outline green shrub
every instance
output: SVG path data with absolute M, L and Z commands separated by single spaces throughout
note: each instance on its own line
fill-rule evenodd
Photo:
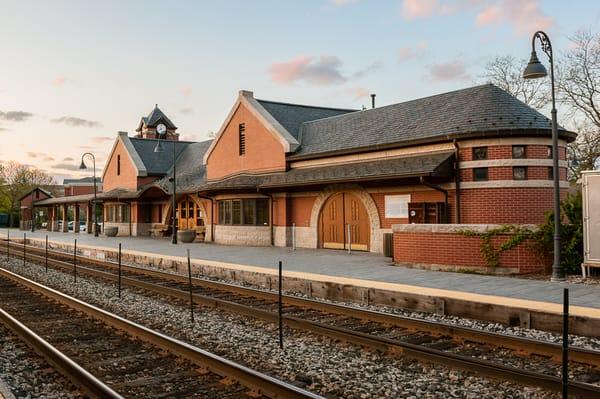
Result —
M 583 227 L 582 196 L 580 191 L 573 195 L 568 194 L 561 204 L 561 220 L 562 220 L 560 232 L 561 236 L 561 267 L 566 274 L 576 274 L 581 272 L 580 266 L 583 261 Z M 538 249 L 542 254 L 553 254 L 554 218 L 554 211 L 548 211 L 545 216 L 545 222 L 539 226 L 540 229 L 536 236 L 536 240 Z

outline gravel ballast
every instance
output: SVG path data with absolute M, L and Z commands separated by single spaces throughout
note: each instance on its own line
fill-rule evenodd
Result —
M 355 346 L 337 343 L 325 337 L 297 331 L 285 330 L 285 350 L 281 351 L 278 346 L 276 325 L 242 317 L 210 308 L 197 307 L 195 324 L 191 326 L 188 308 L 183 303 L 125 288 L 122 292 L 122 299 L 118 298 L 115 286 L 79 276 L 75 286 L 71 275 L 51 270 L 46 274 L 43 267 L 28 263 L 24 268 L 21 260 L 11 260 L 7 266 L 11 270 L 130 319 L 262 372 L 299 385 L 306 389 L 330 398 L 433 398 L 446 397 L 469 398 L 554 398 L 559 396 L 538 389 L 479 377 L 472 374 L 382 354 Z M 7 264 L 5 257 L 1 257 L 2 263 Z

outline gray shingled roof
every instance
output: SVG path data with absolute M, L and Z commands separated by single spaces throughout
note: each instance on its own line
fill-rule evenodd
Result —
M 244 175 L 236 176 L 211 183 L 207 183 L 201 191 L 250 188 L 268 188 L 342 182 L 368 180 L 400 179 L 418 176 L 441 176 L 448 177 L 448 163 L 454 155 L 453 151 L 382 160 L 294 169 L 284 172 L 262 175 Z
M 182 192 L 192 192 L 197 191 L 206 183 L 206 167 L 203 163 L 203 157 L 213 140 L 207 140 L 202 142 L 196 142 L 189 144 L 177 159 L 176 165 L 177 171 L 177 191 Z M 169 179 L 172 175 L 172 168 L 169 168 L 166 176 L 156 183 L 169 194 L 172 188 L 172 183 L 169 182 Z
M 148 127 L 157 127 L 158 123 L 162 121 L 168 129 L 177 129 L 176 125 L 158 108 L 157 104 L 154 109 L 150 113 L 147 117 L 142 117 L 144 124 Z
M 93 184 L 95 178 L 91 177 L 83 177 L 85 178 L 75 179 L 63 179 L 63 185 L 74 184 L 81 184 L 88 183 Z M 96 182 L 98 183 L 102 183 L 102 179 L 100 177 L 96 177 Z
M 187 146 L 191 145 L 191 142 L 185 141 L 179 141 L 161 140 L 164 152 L 160 153 L 155 153 L 154 150 L 157 144 L 157 140 L 151 139 L 135 138 L 129 138 L 135 150 L 138 154 L 147 170 L 148 175 L 164 175 L 172 168 L 172 146 L 175 142 L 176 158 L 180 156 Z
M 346 114 L 350 112 L 354 112 L 357 110 L 311 106 L 278 102 L 256 99 L 294 138 L 298 139 L 300 126 L 303 122 L 326 118 L 334 116 Z
M 379 148 L 412 143 L 441 141 L 449 138 L 481 134 L 517 134 L 527 130 L 526 135 L 551 135 L 551 121 L 540 113 L 498 87 L 490 84 L 473 87 L 405 102 L 302 123 L 300 130 L 301 143 L 299 150 L 289 158 L 291 159 L 335 152 L 350 152 L 362 149 Z M 560 135 L 573 140 L 573 134 L 561 128 Z

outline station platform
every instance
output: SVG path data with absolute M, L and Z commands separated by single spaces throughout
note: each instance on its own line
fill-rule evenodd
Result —
M 523 310 L 559 315 L 562 311 L 563 288 L 570 288 L 571 316 L 596 319 L 600 322 L 600 285 L 575 284 L 562 282 L 558 283 L 514 277 L 484 275 L 416 269 L 393 265 L 391 259 L 371 253 L 316 249 L 297 249 L 274 247 L 255 247 L 227 246 L 210 243 L 171 244 L 169 238 L 116 237 L 112 238 L 82 233 L 65 233 L 41 231 L 27 232 L 16 230 L 10 230 L 11 239 L 22 239 L 25 232 L 28 239 L 44 240 L 47 234 L 50 243 L 71 245 L 76 238 L 78 247 L 114 252 L 121 242 L 124 254 L 129 254 L 139 259 L 160 258 L 185 263 L 186 250 L 189 248 L 193 264 L 202 265 L 237 273 L 238 277 L 259 275 L 276 276 L 279 261 L 283 261 L 284 278 L 322 283 L 320 288 L 315 289 L 331 299 L 353 300 L 353 297 L 367 296 L 366 302 L 377 302 L 368 298 L 380 298 L 379 292 L 396 293 L 406 296 L 404 300 L 391 299 L 400 307 L 407 302 L 422 301 L 421 306 L 413 304 L 413 310 L 436 309 L 436 298 L 468 304 L 471 308 L 478 307 L 480 312 L 509 308 L 516 309 L 512 314 Z M 460 315 L 452 310 L 452 302 L 447 302 L 446 313 Z M 7 230 L 2 230 L 0 236 L 6 238 Z

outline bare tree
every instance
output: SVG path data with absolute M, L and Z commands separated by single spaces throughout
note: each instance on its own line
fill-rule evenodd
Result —
M 532 107 L 537 109 L 541 109 L 549 103 L 550 97 L 547 82 L 539 79 L 527 80 L 522 78 L 523 69 L 527 64 L 527 60 L 519 60 L 509 55 L 505 56 L 499 56 L 490 61 L 485 67 L 485 71 L 482 77 L 485 81 L 496 85 Z
M 29 191 L 38 186 L 54 184 L 53 178 L 43 171 L 34 167 L 23 165 L 12 161 L 6 163 L 0 164 L 0 181 L 2 184 L 0 187 L 0 195 L 2 202 L 6 204 L 10 219 L 9 225 L 14 226 L 14 216 L 18 213 L 19 207 L 19 198 Z

